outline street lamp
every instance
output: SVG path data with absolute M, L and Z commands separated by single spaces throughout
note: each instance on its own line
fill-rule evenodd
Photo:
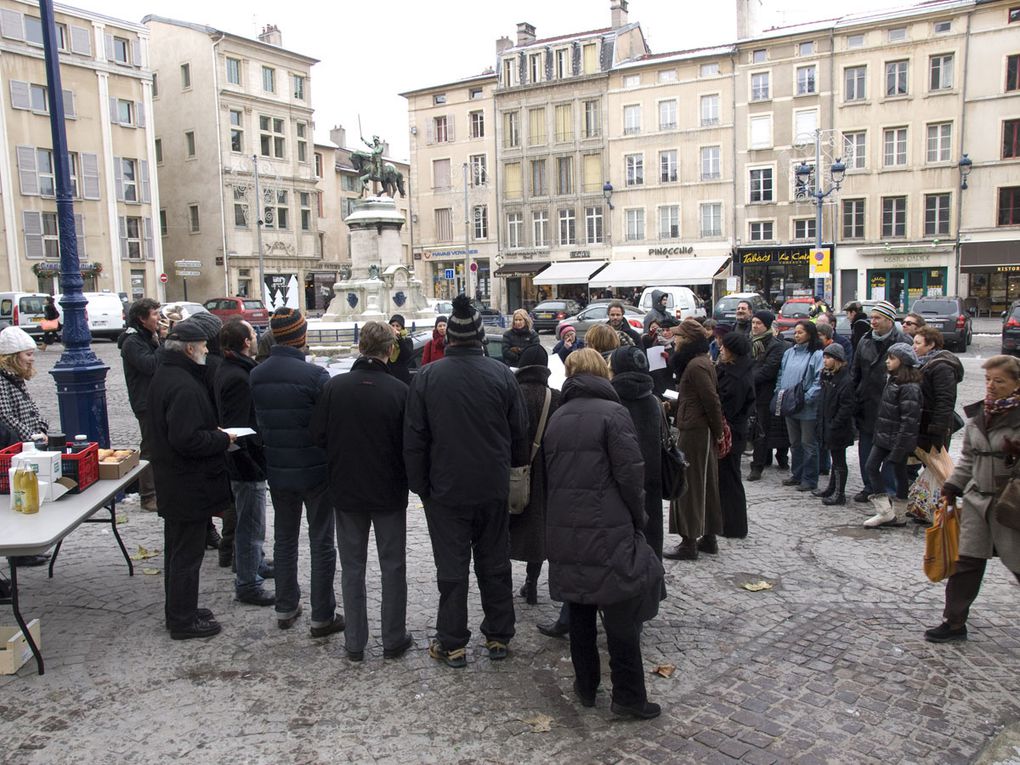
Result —
M 961 294 L 960 285 L 960 279 L 962 262 L 961 239 L 962 217 L 962 193 L 957 196 L 956 225 L 955 252 L 955 268 L 956 294 Z M 966 153 L 963 153 L 958 165 L 960 176 L 960 190 L 968 190 L 968 185 L 967 179 L 972 170 L 973 162 Z
M 968 189 L 967 177 L 971 174 L 973 162 L 966 153 L 964 153 L 958 163 L 961 179 L 961 184 L 960 188 L 964 190 Z
M 615 209 L 611 200 L 614 190 L 614 189 L 611 183 L 607 181 L 603 184 L 602 191 L 608 207 L 611 210 Z
M 829 168 L 831 185 L 828 189 L 824 188 L 819 174 L 821 170 L 821 129 L 815 129 L 815 164 L 813 168 L 802 161 L 795 170 L 796 175 L 804 194 L 812 198 L 816 207 L 816 249 L 822 249 L 822 214 L 824 200 L 834 192 L 839 190 L 845 178 L 846 166 L 838 157 Z M 815 176 L 813 185 L 809 188 L 812 172 Z

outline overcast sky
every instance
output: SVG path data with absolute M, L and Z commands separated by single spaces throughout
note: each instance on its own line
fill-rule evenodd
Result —
M 331 2 L 249 0 L 245 4 L 197 0 L 68 0 L 68 4 L 136 22 L 149 13 L 207 25 L 238 35 L 255 37 L 264 24 L 276 24 L 282 32 L 284 48 L 320 59 L 311 71 L 316 142 L 328 142 L 330 128 L 338 123 L 346 127 L 349 145 L 358 143 L 358 114 L 366 136 L 378 134 L 390 142 L 393 157 L 408 157 L 406 102 L 398 93 L 476 74 L 495 64 L 495 40 L 504 35 L 515 40 L 516 24 L 525 20 L 535 26 L 540 38 L 610 26 L 610 0 L 511 0 L 505 3 L 482 0 L 335 0 Z M 656 53 L 728 42 L 735 38 L 735 0 L 630 0 L 630 21 L 639 21 L 652 51 Z M 853 0 L 849 3 L 830 0 L 761 0 L 760 25 L 766 27 L 830 17 L 851 11 L 913 4 L 907 0 Z

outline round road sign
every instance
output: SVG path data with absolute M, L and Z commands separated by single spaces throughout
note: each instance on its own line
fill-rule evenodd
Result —
M 166 284 L 168 281 L 168 277 L 166 273 L 162 273 L 159 278 L 159 279 L 162 284 Z
M 475 262 L 470 263 L 470 268 L 471 272 L 477 272 L 478 268 L 478 264 Z

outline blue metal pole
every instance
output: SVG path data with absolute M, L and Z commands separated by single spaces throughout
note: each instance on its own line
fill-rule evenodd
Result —
M 56 190 L 57 215 L 59 232 L 61 305 L 63 309 L 63 353 L 51 372 L 57 384 L 58 402 L 62 431 L 69 436 L 84 434 L 107 449 L 110 444 L 105 379 L 109 369 L 93 352 L 85 311 L 87 301 L 82 293 L 83 283 L 77 247 L 66 135 L 56 27 L 54 21 L 52 0 L 39 0 L 43 33 Z

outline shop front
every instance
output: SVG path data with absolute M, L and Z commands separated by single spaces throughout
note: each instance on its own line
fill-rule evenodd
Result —
M 539 288 L 534 282 L 535 277 L 550 265 L 548 260 L 537 261 L 525 260 L 516 260 L 504 264 L 495 271 L 494 275 L 504 281 L 507 301 L 507 312 L 510 313 L 519 308 L 530 310 L 540 301 L 539 294 Z M 528 258 L 528 254 L 518 253 L 513 254 L 518 257 Z
M 533 279 L 537 289 L 539 301 L 556 298 L 575 300 L 584 304 L 587 299 L 590 279 L 606 266 L 610 255 L 608 248 L 594 248 L 590 249 L 552 251 L 552 264 Z
M 741 283 L 740 291 L 760 293 L 770 304 L 778 308 L 791 296 L 814 296 L 816 289 L 815 279 L 810 276 L 810 257 L 815 248 L 809 245 L 758 247 L 739 247 L 733 268 L 734 275 L 740 277 Z M 824 244 L 824 248 L 832 248 L 832 244 Z
M 980 315 L 996 316 L 1006 309 L 1011 302 L 1020 298 L 1020 241 L 967 242 L 961 245 L 961 274 L 969 282 L 966 303 Z
M 338 271 L 309 271 L 304 274 L 305 298 L 305 305 L 306 311 L 320 314 L 325 312 L 334 296 L 333 286 L 338 280 Z
M 940 297 L 953 294 L 954 285 L 951 279 L 955 264 L 954 248 L 950 245 L 910 245 L 899 248 L 858 248 L 858 270 L 864 277 L 864 299 L 889 301 L 901 314 L 910 311 L 913 303 L 920 297 Z
M 414 253 L 415 266 L 420 261 L 423 265 L 424 274 L 422 278 L 425 293 L 437 299 L 450 300 L 459 293 L 471 291 L 474 297 L 486 302 L 490 302 L 492 295 L 492 278 L 490 253 L 473 247 L 466 250 L 462 247 L 451 249 L 425 249 Z M 416 267 L 417 274 L 422 272 Z

